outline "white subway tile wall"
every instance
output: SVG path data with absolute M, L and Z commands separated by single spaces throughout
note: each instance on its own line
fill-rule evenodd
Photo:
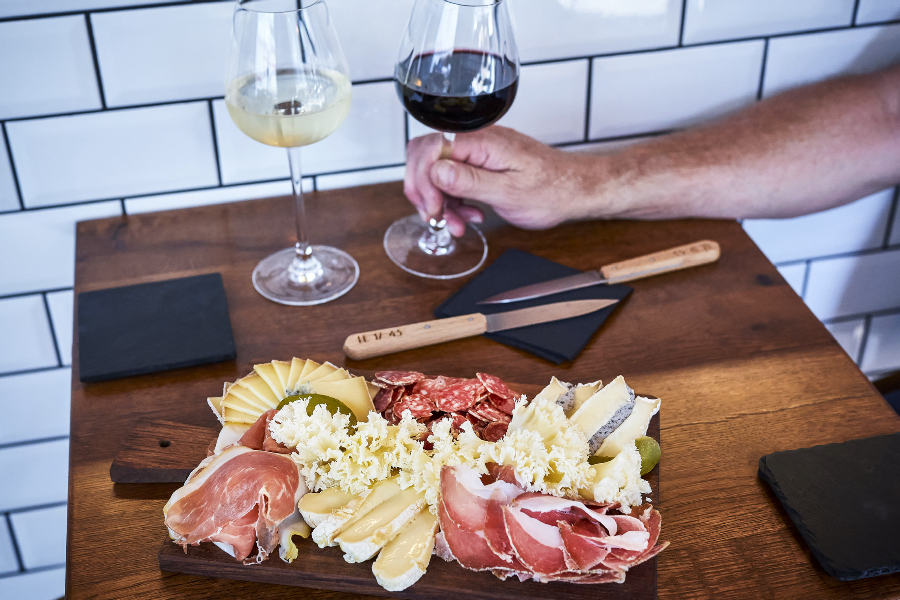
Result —
M 757 97 L 765 42 L 759 40 L 599 58 L 592 60 L 590 138 L 615 137 L 683 127 L 729 112 L 753 102 Z
M 286 151 L 253 142 L 233 125 L 222 99 L 232 3 L 167 0 L 1 0 L 0 9 L 0 135 L 0 211 L 0 407 L 7 416 L 0 429 L 0 598 L 57 598 L 63 595 L 65 518 L 71 359 L 75 222 L 82 220 L 287 194 L 290 188 Z M 523 64 L 518 100 L 501 122 L 571 151 L 610 152 L 658 133 L 712 118 L 791 87 L 846 73 L 861 73 L 900 61 L 900 0 L 807 0 L 803 2 L 718 0 L 516 0 L 517 38 Z M 780 221 L 747 221 L 744 227 L 867 375 L 900 367 L 900 206 L 892 189 L 823 214 Z M 355 81 L 352 113 L 334 136 L 303 150 L 304 189 L 326 189 L 402 179 L 407 138 L 430 131 L 405 116 L 390 79 L 413 0 L 327 0 Z M 34 423 L 22 407 L 46 405 L 48 417 Z
M 91 19 L 99 64 L 107 105 L 111 107 L 218 96 L 222 93 L 230 41 L 230 27 L 234 9 L 233 3 L 225 1 L 174 7 L 152 8 L 140 11 L 117 11 L 94 14 Z
M 798 2 L 786 2 L 782 0 L 756 0 L 749 2 L 742 0 L 686 0 L 687 12 L 683 39 L 685 44 L 752 37 L 813 29 L 847 26 L 852 20 L 855 0 L 805 0 Z

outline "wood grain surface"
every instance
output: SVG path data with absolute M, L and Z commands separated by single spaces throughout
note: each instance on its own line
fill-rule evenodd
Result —
M 812 561 L 806 547 L 756 473 L 758 458 L 771 452 L 900 431 L 899 418 L 737 224 L 729 221 L 591 222 L 569 224 L 544 232 L 528 232 L 488 222 L 489 261 L 513 247 L 583 270 L 702 239 L 719 242 L 723 255 L 717 263 L 634 282 L 635 293 L 614 313 L 577 360 L 560 366 L 480 337 L 364 361 L 346 360 L 340 346 L 349 334 L 434 318 L 431 311 L 466 280 L 424 280 L 401 271 L 382 253 L 382 235 L 392 221 L 411 212 L 399 183 L 311 194 L 307 199 L 314 243 L 329 243 L 350 252 L 361 264 L 358 287 L 332 303 L 303 308 L 275 305 L 256 294 L 249 275 L 258 260 L 292 243 L 290 198 L 238 203 L 92 221 L 77 225 L 76 292 L 208 272 L 222 272 L 237 346 L 236 361 L 92 384 L 73 381 L 67 574 L 67 598 L 282 598 L 295 596 L 297 588 L 160 572 L 156 556 L 163 534 L 162 507 L 177 484 L 111 484 L 108 469 L 120 445 L 138 418 L 164 419 L 192 425 L 217 426 L 205 400 L 258 363 L 291 356 L 312 357 L 355 369 L 406 368 L 461 377 L 483 370 L 509 380 L 542 385 L 553 375 L 569 381 L 609 380 L 621 373 L 634 389 L 651 390 L 663 399 L 661 440 L 666 452 L 659 468 L 663 537 L 673 544 L 659 556 L 659 598 L 900 598 L 900 574 L 846 583 L 832 579 Z M 333 600 L 357 597 L 344 592 L 302 590 L 304 598 Z M 77 373 L 77 338 L 73 371 Z
M 199 427 L 170 421 L 141 419 L 135 425 L 123 442 L 110 467 L 110 479 L 115 483 L 183 483 L 191 472 L 207 455 L 207 451 L 211 444 L 215 444 L 220 428 Z

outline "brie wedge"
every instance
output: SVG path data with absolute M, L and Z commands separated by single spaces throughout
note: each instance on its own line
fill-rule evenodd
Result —
M 345 506 L 334 511 L 319 524 L 313 531 L 312 536 L 317 545 L 322 548 L 335 545 L 334 538 L 378 506 L 392 497 L 401 492 L 397 476 L 377 482 L 367 491 L 354 498 Z
M 438 529 L 438 518 L 428 510 L 422 510 L 400 530 L 398 534 L 384 546 L 374 564 L 372 570 L 378 583 L 387 591 L 401 591 L 411 586 L 424 575 L 431 558 L 434 547 L 435 536 Z
M 633 410 L 628 418 L 608 436 L 599 447 L 595 454 L 602 456 L 616 456 L 627 446 L 632 443 L 638 438 L 646 434 L 651 418 L 659 411 L 660 399 L 651 399 L 639 396 L 635 401 Z
M 424 493 L 418 493 L 412 487 L 399 493 L 381 504 L 339 534 L 334 539 L 345 553 L 344 558 L 347 562 L 354 563 L 363 562 L 371 558 L 400 531 L 400 529 L 425 507 Z
M 316 493 L 309 493 L 303 496 L 298 503 L 298 507 L 304 519 L 310 526 L 315 528 L 319 525 L 334 511 L 344 507 L 353 499 L 353 495 L 343 491 L 339 488 L 330 488 Z
M 635 392 L 624 382 L 624 377 L 620 376 L 587 399 L 572 416 L 571 420 L 585 435 L 588 439 L 590 453 L 594 454 L 608 436 L 628 418 L 635 405 Z

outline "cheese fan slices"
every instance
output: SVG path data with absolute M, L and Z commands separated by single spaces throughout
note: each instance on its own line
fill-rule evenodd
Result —
M 208 403 L 223 426 L 240 424 L 251 425 L 265 412 L 276 407 L 285 397 L 302 392 L 326 395 L 339 400 L 350 408 L 358 421 L 367 421 L 369 412 L 375 409 L 372 400 L 377 390 L 375 386 L 366 382 L 364 378 L 351 376 L 346 370 L 327 362 L 320 364 L 312 360 L 293 358 L 292 362 L 276 361 L 255 365 L 253 372 L 231 384 L 226 383 L 221 397 L 208 397 Z

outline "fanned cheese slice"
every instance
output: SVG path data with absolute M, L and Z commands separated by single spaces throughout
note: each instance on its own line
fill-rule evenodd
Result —
M 290 364 L 290 371 L 287 379 L 286 388 L 287 391 L 292 392 L 295 390 L 304 369 L 308 361 L 294 357 Z
M 280 400 L 265 381 L 259 374 L 255 373 L 236 381 L 236 385 L 244 388 L 250 391 L 271 408 L 276 408 Z
M 381 388 L 373 383 L 366 381 L 366 384 L 370 399 L 373 400 Z
M 261 377 L 277 400 L 276 405 L 285 397 L 285 390 L 272 363 L 257 364 L 254 367 L 255 372 Z
M 349 373 L 345 370 L 341 368 L 337 368 L 336 370 L 331 373 L 325 375 L 321 377 L 315 379 L 316 382 L 331 382 L 344 380 L 350 378 Z
M 586 384 L 577 384 L 574 391 L 574 401 L 571 409 L 566 412 L 567 416 L 572 416 L 582 404 L 597 392 L 602 386 L 602 381 L 599 380 L 592 383 Z
M 330 396 L 339 400 L 349 407 L 353 412 L 357 420 L 361 422 L 367 422 L 369 412 L 375 410 L 366 385 L 365 379 L 361 377 L 353 377 L 345 380 L 326 382 L 319 380 L 308 383 L 314 393 Z
M 207 400 L 208 404 L 213 411 L 220 423 L 220 424 L 225 425 L 224 416 L 222 403 L 223 401 L 223 397 L 209 397 Z
M 233 423 L 253 424 L 258 420 L 259 416 L 258 414 L 254 415 L 247 412 L 226 406 L 224 408 L 223 415 L 226 425 Z
M 228 391 L 223 398 L 223 406 L 227 403 L 235 404 L 237 402 L 242 403 L 257 408 L 261 414 L 270 408 L 268 404 L 264 402 L 255 394 L 251 391 L 238 385 L 233 385 Z
M 298 507 L 305 521 L 312 527 L 317 527 L 334 511 L 344 507 L 355 497 L 351 494 L 343 491 L 339 488 L 329 488 L 320 492 L 314 493 L 309 493 L 303 496 L 298 503 Z
M 332 512 L 325 520 L 313 530 L 313 540 L 321 547 L 335 545 L 334 538 L 385 501 L 401 492 L 397 476 L 375 483 L 368 491 L 353 499 L 345 506 Z
M 315 381 L 338 370 L 338 367 L 327 362 L 320 365 L 313 371 L 301 378 L 300 383 L 303 383 Z
M 322 365 L 312 360 L 307 359 L 304 366 L 300 376 L 297 382 L 297 386 L 301 383 L 309 380 L 309 376 Z
M 280 389 L 283 391 L 288 390 L 288 380 L 290 372 L 291 363 L 285 361 L 273 360 L 272 364 L 278 377 L 280 384 Z
M 372 510 L 361 519 L 344 529 L 334 540 L 345 554 L 344 559 L 351 563 L 365 562 L 371 558 L 398 533 L 400 529 L 425 507 L 424 493 L 418 493 L 412 487 L 395 495 Z
M 403 527 L 395 537 L 384 546 L 374 564 L 372 570 L 378 583 L 387 591 L 401 591 L 413 585 L 425 573 L 433 552 L 435 538 L 438 528 L 438 518 L 428 510 L 421 511 Z
M 619 376 L 588 399 L 581 406 L 572 416 L 571 420 L 585 435 L 589 441 L 589 450 L 592 455 L 610 434 L 627 419 L 635 405 L 635 395 L 633 391 L 625 382 L 623 377 Z
M 661 400 L 642 397 L 636 397 L 634 408 L 629 417 L 605 439 L 595 454 L 602 456 L 616 456 L 627 446 L 632 443 L 639 437 L 646 435 L 650 420 L 659 410 Z

